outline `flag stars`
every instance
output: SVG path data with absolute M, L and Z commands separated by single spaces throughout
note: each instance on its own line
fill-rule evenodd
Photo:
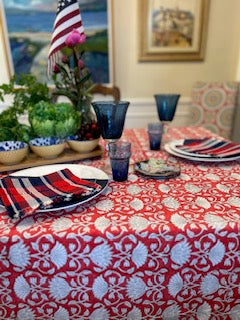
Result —
M 62 9 L 65 5 L 65 1 L 59 1 L 58 5 L 58 9 Z
M 57 12 L 61 11 L 62 10 L 66 7 L 75 2 L 77 1 L 69 0 L 61 0 L 59 1 L 58 2 Z

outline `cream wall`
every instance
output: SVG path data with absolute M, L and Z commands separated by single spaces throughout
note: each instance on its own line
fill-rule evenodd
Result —
M 167 62 L 139 63 L 137 60 L 138 35 L 137 20 L 137 8 L 138 0 L 113 0 L 114 4 L 115 34 L 115 75 L 116 83 L 121 89 L 122 97 L 150 97 L 157 92 L 178 92 L 185 96 L 189 96 L 192 84 L 197 80 L 236 80 L 238 71 L 238 64 L 240 57 L 240 21 L 239 17 L 240 7 L 240 0 L 210 0 L 209 19 L 205 60 L 202 62 Z
M 221 80 L 236 80 L 240 81 L 240 21 L 239 17 L 240 7 L 240 0 L 210 0 L 209 17 L 205 60 L 201 62 L 138 62 L 138 38 L 139 40 L 137 15 L 138 11 L 138 0 L 113 0 L 114 32 L 114 37 L 115 83 L 121 90 L 122 99 L 128 99 L 131 103 L 127 114 L 126 127 L 141 127 L 146 126 L 147 122 L 157 119 L 156 108 L 153 97 L 153 93 L 167 92 L 171 93 L 176 92 L 180 93 L 181 97 L 173 125 L 188 125 L 189 98 L 193 82 L 197 80 L 204 80 L 208 81 Z M 8 82 L 7 71 L 7 66 L 4 55 L 2 38 L 0 44 L 0 83 Z
M 157 92 L 179 92 L 183 96 L 189 96 L 193 82 L 197 80 L 239 80 L 240 76 L 240 21 L 239 17 L 240 7 L 240 0 L 210 0 L 209 20 L 205 60 L 201 62 L 138 62 L 137 57 L 138 41 L 139 37 L 137 24 L 138 0 L 113 0 L 114 18 L 115 78 L 116 83 L 120 88 L 122 93 L 122 97 L 135 98 L 141 98 L 150 97 Z M 8 81 L 8 72 L 3 49 L 3 42 L 1 38 L 0 45 L 0 83 Z

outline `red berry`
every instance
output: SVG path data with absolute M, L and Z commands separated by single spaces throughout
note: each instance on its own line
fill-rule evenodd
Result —
M 86 139 L 90 140 L 91 137 L 92 139 L 92 135 L 89 131 L 88 134 L 87 132 L 85 136 L 86 138 Z

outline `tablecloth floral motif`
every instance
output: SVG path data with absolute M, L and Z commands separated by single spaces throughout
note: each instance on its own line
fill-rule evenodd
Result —
M 239 230 L 240 218 L 240 162 L 234 162 L 213 164 L 195 163 L 172 158 L 181 164 L 181 176 L 168 180 L 156 180 L 143 177 L 130 170 L 128 182 L 120 183 L 110 180 L 107 191 L 98 198 L 81 206 L 57 212 L 40 212 L 16 222 L 11 221 L 5 212 L 1 213 L 0 228 L 0 319 L 35 320 L 153 320 L 159 319 L 168 320 L 205 320 L 240 319 L 240 234 Z M 149 150 L 145 129 L 132 129 L 124 131 L 124 137 L 133 143 L 133 153 L 132 162 L 142 160 L 149 156 L 167 158 L 168 154 Z M 201 128 L 175 128 L 170 131 L 171 136 L 178 139 L 185 137 L 201 137 L 209 133 Z M 104 159 L 93 159 L 81 163 L 102 167 Z

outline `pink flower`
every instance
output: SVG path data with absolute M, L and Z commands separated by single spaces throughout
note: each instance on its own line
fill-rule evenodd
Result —
M 65 55 L 63 55 L 61 59 L 63 63 L 67 64 L 69 61 L 69 57 Z
M 85 65 L 82 59 L 79 59 L 78 62 L 78 66 L 81 70 L 82 69 L 86 66 Z
M 82 44 L 84 43 L 86 39 L 86 35 L 83 33 L 81 34 L 78 30 L 74 29 L 73 30 L 66 39 L 65 42 L 67 46 L 71 48 L 72 47 L 73 47 L 78 44 Z
M 55 64 L 53 67 L 53 73 L 57 74 L 57 73 L 61 72 L 60 71 L 59 67 Z

